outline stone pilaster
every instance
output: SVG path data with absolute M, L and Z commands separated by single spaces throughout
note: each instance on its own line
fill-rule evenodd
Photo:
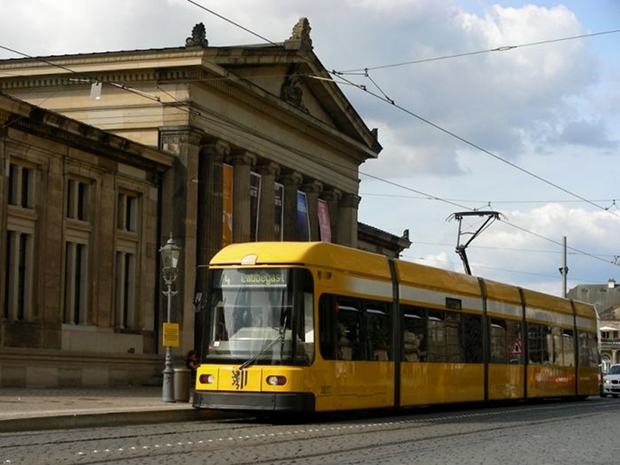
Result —
M 320 240 L 319 226 L 318 221 L 318 199 L 323 189 L 323 184 L 317 180 L 302 184 L 301 190 L 306 193 L 310 226 L 310 241 L 316 241 Z
M 296 224 L 297 216 L 297 191 L 302 184 L 303 178 L 301 174 L 293 171 L 294 172 L 289 172 L 280 177 L 280 181 L 284 187 L 284 195 L 283 208 L 284 212 L 283 231 L 283 241 L 293 241 L 297 240 Z
M 347 246 L 357 248 L 358 239 L 357 238 L 357 216 L 359 203 L 361 199 L 357 194 L 344 193 L 339 201 L 338 226 L 338 243 Z
M 258 241 L 271 241 L 276 240 L 275 229 L 275 178 L 280 174 L 280 166 L 274 162 L 270 162 L 265 164 L 258 166 L 257 171 L 261 176 L 261 192 L 259 208 Z
M 248 152 L 235 154 L 230 157 L 230 161 L 233 166 L 233 242 L 237 243 L 242 242 L 246 242 L 251 240 L 251 223 L 250 219 L 251 211 L 250 185 L 251 181 L 251 170 L 256 161 L 256 157 L 252 154 Z

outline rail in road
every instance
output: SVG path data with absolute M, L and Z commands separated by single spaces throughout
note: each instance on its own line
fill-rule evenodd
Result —
M 319 416 L 310 421 L 283 422 L 276 424 L 237 420 L 179 423 L 1 434 L 0 439 L 0 464 L 86 464 L 105 463 L 144 464 L 182 463 L 187 464 L 289 464 L 293 462 L 307 464 L 413 464 L 524 463 L 567 464 L 616 463 L 615 441 L 617 417 L 620 412 L 620 400 L 592 398 L 583 402 L 554 402 L 493 408 L 441 411 L 417 410 L 398 415 L 365 417 L 346 415 L 328 418 Z

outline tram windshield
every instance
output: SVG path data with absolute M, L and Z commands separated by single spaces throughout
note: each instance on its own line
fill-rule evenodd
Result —
M 289 364 L 294 365 L 308 365 L 314 360 L 314 327 L 312 285 L 312 278 L 309 270 L 299 269 L 253 269 L 236 269 L 214 270 L 211 291 L 211 303 L 208 328 L 206 363 L 239 363 L 246 367 L 252 364 L 263 365 Z

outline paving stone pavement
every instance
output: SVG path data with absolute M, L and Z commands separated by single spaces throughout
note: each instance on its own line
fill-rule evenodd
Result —
M 195 420 L 215 416 L 214 412 L 194 410 L 190 402 L 163 402 L 161 386 L 130 386 L 118 388 L 0 388 L 0 432 L 29 431 L 43 429 L 60 429 L 87 426 L 117 425 L 123 423 L 157 422 Z

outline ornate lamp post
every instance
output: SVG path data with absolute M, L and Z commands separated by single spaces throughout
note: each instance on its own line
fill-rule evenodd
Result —
M 176 280 L 178 272 L 178 264 L 181 248 L 175 244 L 171 232 L 170 237 L 164 246 L 161 247 L 159 251 L 161 255 L 162 263 L 162 275 L 167 288 L 163 293 L 167 298 L 167 312 L 166 323 L 171 323 L 171 300 L 172 296 L 178 293 L 172 290 L 172 283 Z M 163 373 L 162 401 L 167 402 L 175 402 L 174 396 L 173 379 L 174 374 L 172 349 L 170 345 L 166 345 L 165 352 L 165 365 Z

